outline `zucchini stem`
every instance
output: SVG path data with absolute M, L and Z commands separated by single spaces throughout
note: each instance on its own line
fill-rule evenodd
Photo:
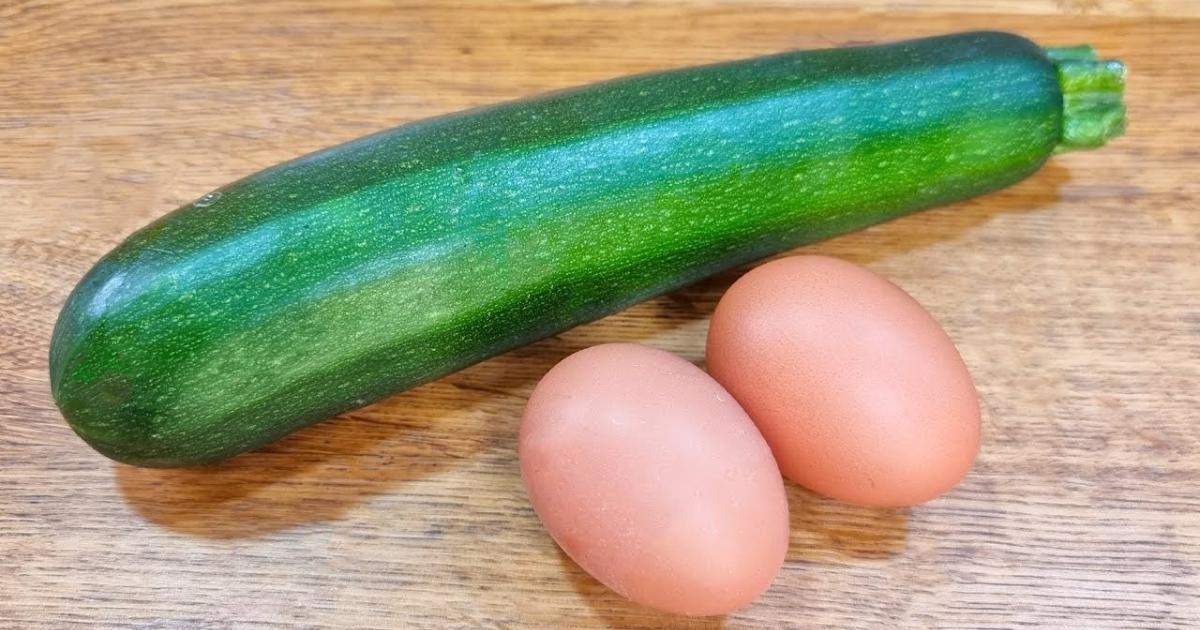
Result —
M 1056 66 L 1058 80 L 1063 97 L 1062 137 L 1056 150 L 1060 152 L 1098 148 L 1109 140 L 1122 135 L 1125 129 L 1125 107 L 1123 100 L 1126 68 L 1120 60 L 1100 60 L 1091 45 L 1045 48 L 1046 54 Z

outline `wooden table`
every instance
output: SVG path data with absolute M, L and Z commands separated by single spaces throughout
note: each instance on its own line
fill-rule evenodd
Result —
M 560 3 L 236 2 L 225 0 L 158 2 L 7 0 L 0 10 L 0 627 L 442 627 L 903 628 L 956 627 L 1197 628 L 1200 624 L 1200 83 L 1200 4 L 1191 0 L 1061 0 L 798 2 Z M 968 480 L 948 496 L 908 511 L 843 506 L 790 486 L 793 533 L 786 566 L 765 597 L 724 619 L 682 620 L 633 605 L 612 594 L 564 557 L 541 528 L 520 486 L 514 439 L 524 399 L 540 375 L 571 351 L 605 341 L 635 341 L 701 359 L 707 318 L 734 271 L 299 433 L 265 450 L 207 470 L 145 470 L 114 464 L 90 450 L 67 428 L 48 395 L 46 356 L 51 327 L 69 290 L 96 258 L 141 224 L 221 184 L 290 157 L 405 121 L 612 76 L 791 49 L 885 40 L 975 28 L 1013 29 L 1048 45 L 1087 42 L 1129 63 L 1130 133 L 1102 151 L 1058 156 L 1032 179 L 998 194 L 916 215 L 807 249 L 863 263 L 895 280 L 931 309 L 956 340 L 977 381 L 985 406 L 985 446 Z

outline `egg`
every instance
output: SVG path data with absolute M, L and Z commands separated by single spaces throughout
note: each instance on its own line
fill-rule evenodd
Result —
M 887 280 L 856 264 L 824 256 L 795 256 L 776 260 L 755 268 L 735 282 L 716 305 L 707 338 L 707 366 L 711 374 L 742 404 L 770 445 L 784 475 L 804 487 L 842 501 L 871 506 L 909 506 L 935 498 L 955 486 L 971 468 L 981 443 L 979 398 L 963 359 L 944 330 L 916 300 Z
M 734 398 L 701 369 L 672 353 L 634 344 L 606 344 L 579 351 L 554 366 L 534 388 L 523 415 L 519 440 L 519 457 L 523 482 L 535 511 L 554 540 L 581 567 L 612 590 L 636 602 L 665 611 L 687 615 L 717 615 L 739 608 L 762 593 L 780 570 L 788 545 L 788 508 L 782 478 L 766 442 Z

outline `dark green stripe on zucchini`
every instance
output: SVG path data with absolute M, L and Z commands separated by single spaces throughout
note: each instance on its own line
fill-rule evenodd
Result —
M 180 466 L 213 462 L 264 445 L 292 431 L 744 262 L 909 212 L 999 189 L 1032 174 L 1056 149 L 1095 146 L 1121 131 L 1120 66 L 1077 48 L 1048 53 L 1021 37 L 1002 33 L 967 33 L 877 46 L 800 52 L 627 78 L 401 126 L 270 168 L 207 195 L 143 228 L 98 262 L 67 300 L 50 347 L 53 397 L 74 430 L 96 449 L 117 460 L 143 466 Z

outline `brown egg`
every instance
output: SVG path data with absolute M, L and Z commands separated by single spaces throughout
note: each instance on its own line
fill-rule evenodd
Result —
M 967 369 L 949 337 L 927 311 L 904 291 L 871 271 L 848 262 L 821 256 L 798 256 L 771 261 L 742 276 L 721 299 L 713 315 L 707 341 L 707 362 L 710 373 L 736 397 L 767 439 L 785 476 L 809 489 L 843 501 L 872 506 L 907 506 L 933 499 L 955 486 L 973 465 L 980 442 L 980 416 L 978 396 Z
M 618 593 L 637 602 L 674 613 L 690 615 L 719 615 L 748 603 L 767 588 L 781 567 L 789 542 L 789 520 L 783 481 L 767 444 L 737 402 L 711 377 L 684 359 L 664 351 L 632 344 L 609 344 L 589 348 L 569 356 L 549 371 L 536 387 L 525 409 L 518 446 L 523 480 L 537 515 L 563 550 L 590 574 Z

